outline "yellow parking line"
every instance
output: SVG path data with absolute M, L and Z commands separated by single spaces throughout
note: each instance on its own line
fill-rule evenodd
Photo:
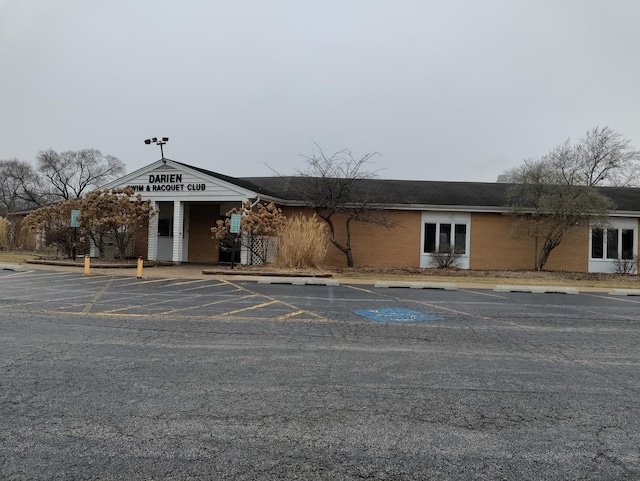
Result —
M 142 281 L 135 281 L 136 286 L 137 285 L 140 284 L 144 284 L 162 282 L 167 282 L 179 279 L 180 278 L 160 278 L 162 279 L 157 279 Z
M 278 302 L 292 309 L 298 310 L 300 308 L 294 305 L 267 295 L 261 294 L 256 293 L 256 292 L 227 280 L 221 279 L 221 282 L 228 284 L 242 290 L 256 294 L 268 299 L 272 299 L 274 302 Z M 318 320 L 324 322 L 334 322 L 333 320 L 326 317 L 313 312 L 304 310 L 304 312 Z
M 264 307 L 278 303 L 280 303 L 280 301 L 276 300 L 271 300 L 271 301 L 263 303 L 257 305 L 244 308 L 226 312 L 218 315 L 223 316 L 225 316 L 230 315 L 249 310 L 257 309 L 263 307 Z
M 220 300 L 208 303 L 191 306 L 184 308 L 170 310 L 157 313 L 155 313 L 159 315 L 170 314 L 178 312 L 206 307 L 222 303 L 231 302 L 227 299 Z M 248 295 L 237 298 L 234 298 L 234 301 L 240 299 L 244 299 L 248 298 L 255 297 L 255 295 Z
M 55 302 L 70 300 L 80 300 L 84 298 L 92 296 L 92 294 L 88 294 L 76 295 L 68 297 L 60 298 L 46 299 L 42 299 L 34 301 L 20 302 L 20 306 L 25 306 L 35 304 L 44 304 L 48 303 Z M 17 297 L 0 298 L 0 300 L 19 300 L 22 296 L 15 296 Z
M 143 303 L 115 309 L 100 312 L 107 313 L 115 313 L 121 311 L 129 310 L 143 307 L 148 306 L 174 302 L 176 301 L 173 299 L 168 299 L 159 301 L 155 300 L 153 302 Z
M 82 311 L 82 315 L 83 314 L 87 315 L 92 308 L 101 298 L 108 290 L 112 284 L 113 280 L 111 280 L 105 284 L 101 290 L 97 293 L 95 295 L 92 299 L 85 307 Z
M 304 310 L 299 310 L 277 317 L 276 320 L 282 320 L 296 316 L 305 312 Z
M 120 308 L 103 311 L 100 312 L 104 313 L 114 313 L 138 308 L 142 308 L 146 306 L 158 305 L 163 304 L 171 303 L 175 302 L 175 299 L 171 298 L 170 299 L 160 300 L 155 300 L 151 302 L 145 303 L 141 303 Z M 184 309 L 194 309 L 200 307 L 205 306 L 209 304 L 199 304 Z M 174 312 L 179 311 L 183 309 L 178 309 L 174 310 L 157 312 L 154 314 L 163 314 L 169 312 Z M 200 299 L 203 297 L 194 295 L 190 297 L 184 297 L 181 299 Z M 227 294 L 238 291 L 238 289 L 235 289 L 231 291 L 226 291 L 219 294 Z M 228 302 L 228 299 L 224 299 L 223 302 Z M 217 301 L 213 303 L 217 303 Z
M 188 284 L 205 282 L 209 282 L 209 280 L 207 279 L 200 279 L 196 280 L 192 280 L 180 282 L 178 282 L 171 285 L 178 286 Z
M 192 291 L 206 289 L 212 287 L 217 287 L 225 285 L 227 285 L 223 283 L 220 283 L 216 284 L 208 284 L 194 287 L 182 288 L 178 291 L 181 292 Z M 179 284 L 173 284 L 174 286 Z

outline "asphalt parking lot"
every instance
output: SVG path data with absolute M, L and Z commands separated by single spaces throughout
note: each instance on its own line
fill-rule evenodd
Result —
M 455 290 L 376 288 L 370 285 L 294 286 L 219 279 L 145 279 L 35 270 L 22 272 L 0 271 L 0 479 L 353 479 L 640 479 L 640 298 L 592 292 L 577 295 L 516 293 L 474 289 Z

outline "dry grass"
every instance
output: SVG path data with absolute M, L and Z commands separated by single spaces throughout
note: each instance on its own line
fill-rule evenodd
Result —
M 0 252 L 0 262 L 5 263 L 16 263 L 20 264 L 24 263 L 29 260 L 32 260 L 38 257 L 32 253 L 28 252 Z
M 298 269 L 301 268 L 317 268 L 325 258 L 328 247 L 326 231 L 326 226 L 314 216 L 312 217 L 304 217 L 300 215 L 289 220 L 284 228 L 280 231 L 279 236 L 278 254 L 276 264 L 279 267 Z
M 10 221 L 4 217 L 0 217 L 0 251 L 6 249 L 8 245 L 8 232 L 9 234 Z

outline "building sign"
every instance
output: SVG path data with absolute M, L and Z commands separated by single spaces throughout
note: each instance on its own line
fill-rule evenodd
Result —
M 182 174 L 149 174 L 147 183 L 145 184 L 128 185 L 127 188 L 133 189 L 134 192 L 181 192 L 185 191 L 189 192 L 204 191 L 207 186 L 203 183 L 192 183 L 184 184 L 182 181 Z
M 71 210 L 70 226 L 75 228 L 80 227 L 79 218 L 81 210 Z
M 238 234 L 240 232 L 241 220 L 241 214 L 233 213 L 235 214 L 231 214 L 230 231 L 230 233 L 234 234 Z

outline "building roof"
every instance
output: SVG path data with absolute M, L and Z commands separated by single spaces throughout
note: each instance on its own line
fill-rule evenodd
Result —
M 381 179 L 365 179 L 360 182 L 359 189 L 366 194 L 370 203 L 399 208 L 419 208 L 427 206 L 446 208 L 464 208 L 474 210 L 502 211 L 507 204 L 509 187 L 513 184 L 506 183 L 460 182 Z M 236 178 L 186 164 L 175 162 L 197 171 L 254 192 L 259 195 L 281 200 L 286 203 L 299 204 L 303 202 L 303 186 L 307 178 L 292 176 L 250 177 Z M 640 188 L 618 187 L 599 187 L 598 190 L 613 201 L 618 211 L 633 212 L 640 212 Z
M 377 179 L 365 179 L 360 181 L 359 190 L 366 194 L 369 202 L 393 206 L 412 205 L 434 205 L 500 207 L 505 205 L 506 194 L 508 189 L 508 184 L 455 182 L 421 181 Z M 252 177 L 242 179 L 257 186 L 263 191 L 271 195 L 289 200 L 302 200 L 301 194 L 305 179 L 301 177 Z

